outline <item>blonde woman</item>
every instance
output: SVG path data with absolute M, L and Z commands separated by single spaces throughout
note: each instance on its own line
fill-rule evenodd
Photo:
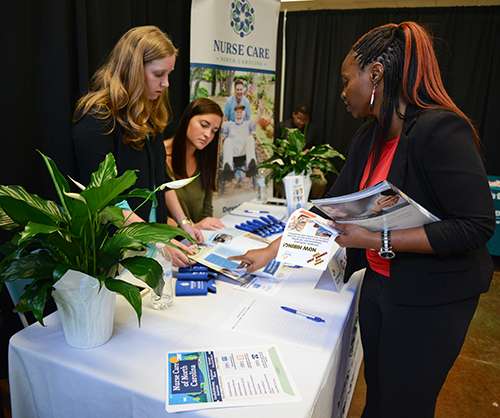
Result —
M 134 187 L 153 190 L 157 186 L 170 180 L 166 174 L 165 162 L 166 158 L 163 142 L 163 131 L 171 118 L 168 96 L 169 76 L 174 69 L 178 51 L 168 36 L 155 26 L 144 26 L 130 29 L 118 42 L 112 51 L 107 61 L 94 75 L 90 83 L 89 92 L 78 101 L 73 120 L 73 137 L 82 183 L 87 184 L 90 180 L 90 174 L 95 171 L 108 153 L 114 154 L 119 175 L 128 170 L 137 170 L 137 181 Z M 128 223 L 141 221 L 166 222 L 168 215 L 175 219 L 179 227 L 201 242 L 203 238 L 201 233 L 184 214 L 174 190 L 167 190 L 156 193 L 158 206 L 154 208 L 151 202 L 146 203 L 130 216 Z M 189 265 L 189 259 L 179 250 L 169 248 L 175 266 L 181 267 Z M 120 205 L 126 217 L 141 203 L 142 199 L 129 198 Z M 180 245 L 186 252 L 193 253 L 188 247 Z

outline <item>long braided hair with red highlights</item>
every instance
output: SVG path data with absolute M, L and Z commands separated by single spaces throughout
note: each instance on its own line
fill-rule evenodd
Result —
M 399 96 L 400 91 L 408 102 L 424 110 L 429 109 L 446 109 L 452 111 L 465 118 L 471 125 L 478 150 L 480 150 L 480 141 L 478 133 L 470 120 L 456 105 L 446 91 L 443 85 L 438 63 L 433 46 L 433 39 L 429 30 L 414 22 L 406 21 L 398 25 L 392 23 L 378 27 L 368 32 L 353 45 L 352 50 L 361 70 L 371 63 L 378 62 L 384 66 L 384 92 L 378 121 L 374 118 L 363 128 L 373 132 L 372 140 L 373 156 L 370 172 L 369 180 L 379 160 L 386 141 L 393 138 L 388 139 L 394 108 L 402 119 L 403 117 L 399 112 Z

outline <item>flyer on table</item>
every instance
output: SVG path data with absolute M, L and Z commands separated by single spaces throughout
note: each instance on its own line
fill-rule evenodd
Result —
M 320 270 L 325 270 L 329 261 L 332 256 L 332 250 L 335 238 L 339 232 L 327 225 L 327 220 L 315 214 L 304 209 L 297 209 L 290 217 L 285 228 L 276 260 L 282 262 Z
M 171 412 L 200 409 L 241 406 L 251 406 L 267 404 L 298 402 L 302 400 L 295 384 L 285 366 L 276 346 L 210 351 L 187 351 L 172 353 L 167 353 L 167 394 L 166 411 Z

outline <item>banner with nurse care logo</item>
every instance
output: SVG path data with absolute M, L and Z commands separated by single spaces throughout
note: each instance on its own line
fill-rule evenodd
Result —
M 274 128 L 275 76 L 277 31 L 280 4 L 280 0 L 193 0 L 191 19 L 191 51 L 190 100 L 200 97 L 208 97 L 219 104 L 224 113 L 224 120 L 219 141 L 218 192 L 213 196 L 214 217 L 220 217 L 228 213 L 243 202 L 251 200 L 257 196 L 257 165 L 270 156 L 267 149 L 261 145 L 273 140 Z

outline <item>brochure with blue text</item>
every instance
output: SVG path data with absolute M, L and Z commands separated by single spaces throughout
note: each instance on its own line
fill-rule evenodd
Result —
M 251 348 L 213 350 L 205 351 L 187 351 L 167 353 L 166 360 L 166 400 L 166 411 L 173 412 L 201 409 L 242 406 L 252 406 L 283 403 L 300 402 L 302 398 L 282 359 L 281 354 L 276 346 Z

